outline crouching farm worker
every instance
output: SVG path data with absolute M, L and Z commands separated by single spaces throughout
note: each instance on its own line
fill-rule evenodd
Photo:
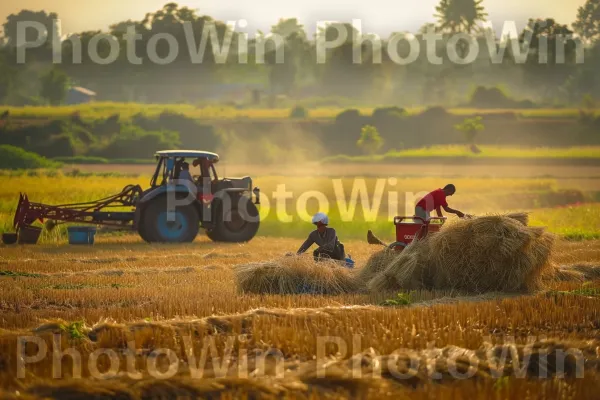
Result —
M 317 229 L 310 233 L 306 241 L 301 246 L 297 252 L 298 255 L 303 253 L 310 248 L 313 244 L 317 244 L 319 247 L 313 251 L 313 255 L 316 261 L 323 259 L 345 260 L 345 252 L 343 244 L 339 242 L 335 229 L 328 227 L 328 217 L 323 213 L 316 213 L 311 222 L 316 225 Z
M 452 196 L 456 191 L 454 184 L 448 184 L 442 189 L 440 188 L 429 193 L 417 202 L 415 209 L 415 216 L 427 221 L 430 217 L 430 212 L 434 210 L 436 211 L 438 217 L 444 217 L 441 211 L 442 207 L 448 213 L 456 214 L 459 218 L 463 218 L 465 215 L 460 211 L 450 208 L 445 197 Z M 418 219 L 416 222 L 421 223 Z

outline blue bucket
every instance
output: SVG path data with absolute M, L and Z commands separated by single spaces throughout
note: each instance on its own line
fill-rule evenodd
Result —
M 68 227 L 67 230 L 68 230 L 69 244 L 85 244 L 89 245 L 94 244 L 94 238 L 96 231 L 96 227 L 88 227 L 81 226 L 77 227 Z

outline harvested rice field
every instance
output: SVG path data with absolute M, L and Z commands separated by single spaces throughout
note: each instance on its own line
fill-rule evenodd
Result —
M 552 251 L 537 250 L 538 260 L 518 268 L 539 273 L 533 284 L 501 291 L 492 286 L 479 293 L 465 291 L 464 282 L 448 279 L 438 286 L 406 286 L 397 278 L 391 288 L 365 284 L 377 273 L 366 269 L 383 247 L 367 244 L 366 239 L 343 241 L 356 263 L 353 270 L 331 263 L 315 264 L 310 255 L 285 257 L 301 244 L 294 238 L 258 237 L 245 245 L 216 244 L 201 236 L 190 245 L 147 245 L 134 235 L 98 236 L 94 247 L 77 247 L 60 243 L 0 247 L 0 398 L 54 399 L 245 398 L 284 398 L 503 399 L 596 399 L 600 384 L 600 240 L 571 241 L 554 236 Z M 525 254 L 538 248 L 546 233 L 536 228 L 529 238 L 512 235 Z M 502 220 L 500 225 L 521 233 L 530 228 Z M 463 263 L 477 259 L 466 257 L 472 248 L 460 241 Z M 475 280 L 471 269 L 449 271 L 456 277 L 465 275 Z M 493 260 L 508 260 L 514 252 L 507 251 Z M 479 281 L 493 279 L 495 275 L 486 270 Z M 382 269 L 391 273 L 402 261 Z M 529 278 L 514 274 L 504 280 Z

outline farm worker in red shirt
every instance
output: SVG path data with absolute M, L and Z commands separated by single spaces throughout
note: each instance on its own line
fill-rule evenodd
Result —
M 430 219 L 430 211 L 436 210 L 438 217 L 443 217 L 441 210 L 442 207 L 448 213 L 456 214 L 459 218 L 463 218 L 466 215 L 460 211 L 450 208 L 446 200 L 446 197 L 451 196 L 457 191 L 453 184 L 448 184 L 442 189 L 435 190 L 429 193 L 417 202 L 415 209 L 415 216 L 419 217 L 425 220 Z M 416 220 L 417 223 L 422 221 Z

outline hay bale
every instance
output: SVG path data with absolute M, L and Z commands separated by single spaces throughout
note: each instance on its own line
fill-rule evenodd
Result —
M 367 282 L 382 271 L 391 263 L 393 259 L 399 255 L 397 252 L 386 247 L 382 250 L 372 254 L 367 261 L 364 267 L 361 268 L 358 272 L 358 279 L 362 282 Z
M 333 295 L 355 292 L 359 289 L 359 285 L 351 270 L 334 261 L 327 261 L 315 262 L 312 258 L 300 256 L 291 256 L 269 262 L 245 264 L 234 267 L 235 274 L 239 290 L 245 293 L 268 294 L 310 294 Z
M 523 224 L 523 225 L 528 226 L 529 220 L 529 213 L 521 212 L 517 212 L 513 213 L 510 213 L 505 215 L 506 217 L 517 220 L 518 221 Z
M 399 289 L 416 290 L 423 289 L 427 286 L 426 282 L 430 280 L 427 266 L 422 263 L 423 258 L 418 255 L 424 252 L 428 252 L 427 242 L 422 240 L 412 242 L 400 253 L 395 252 L 395 257 L 390 258 L 390 263 L 380 273 L 376 275 L 367 283 L 367 287 L 371 290 L 382 291 L 394 291 Z
M 567 271 L 572 271 L 581 274 L 584 280 L 595 280 L 600 279 L 600 265 L 595 264 L 591 263 L 580 263 L 566 266 L 562 268 Z
M 498 291 L 507 292 L 524 292 L 537 290 L 543 286 L 543 275 L 547 274 L 553 269 L 549 261 L 555 238 L 542 228 L 528 227 L 522 214 L 512 216 L 494 215 L 461 220 L 443 227 L 439 232 L 428 235 L 425 239 L 414 241 L 389 263 L 387 267 L 368 282 L 368 288 L 373 291 L 417 289 L 454 290 L 475 294 Z
M 586 280 L 584 275 L 580 272 L 571 269 L 565 268 L 556 268 L 553 275 L 547 275 L 547 279 L 556 281 L 565 282 L 577 282 L 581 283 Z

